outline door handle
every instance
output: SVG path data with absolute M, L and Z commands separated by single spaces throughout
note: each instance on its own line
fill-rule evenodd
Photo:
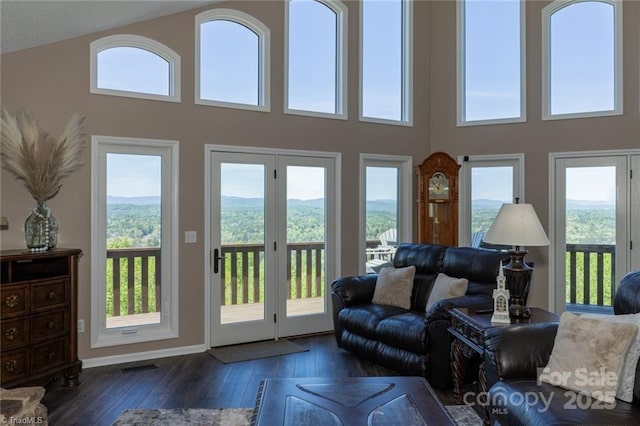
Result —
M 224 258 L 220 256 L 219 255 L 219 250 L 217 247 L 215 250 L 214 248 L 213 261 L 214 273 L 216 273 L 216 275 L 219 271 L 219 261 L 224 260 Z

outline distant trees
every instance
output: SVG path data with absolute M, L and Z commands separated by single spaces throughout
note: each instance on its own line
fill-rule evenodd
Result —
M 160 247 L 161 235 L 161 226 L 160 205 L 109 204 L 107 208 L 107 248 L 154 247 Z M 567 243 L 582 244 L 615 244 L 615 211 L 611 209 L 573 209 L 567 211 Z M 264 209 L 254 204 L 235 205 L 229 202 L 222 209 L 222 244 L 258 244 L 264 242 Z M 317 200 L 307 203 L 298 201 L 288 207 L 288 214 L 287 242 L 315 242 L 324 241 L 325 210 Z M 372 203 L 367 211 L 366 226 L 366 240 L 374 240 L 387 229 L 397 228 L 396 213 L 384 203 Z M 472 220 L 472 233 L 482 229 L 486 234 L 497 213 L 497 209 L 474 209 Z

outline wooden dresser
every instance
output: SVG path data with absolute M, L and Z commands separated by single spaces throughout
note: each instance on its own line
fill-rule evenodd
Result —
M 0 332 L 1 350 L 0 381 L 1 387 L 6 388 L 29 385 L 43 385 L 62 374 L 64 378 L 64 386 L 73 387 L 80 384 L 79 379 L 82 364 L 77 355 L 77 300 L 78 260 L 82 251 L 78 249 L 56 249 L 41 253 L 31 253 L 25 250 L 8 250 L 0 252 L 0 299 L 1 307 Z

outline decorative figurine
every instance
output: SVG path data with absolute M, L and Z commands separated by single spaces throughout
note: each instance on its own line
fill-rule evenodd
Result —
M 510 295 L 509 290 L 505 288 L 506 283 L 506 279 L 504 275 L 502 262 L 500 262 L 499 274 L 497 277 L 497 288 L 493 290 L 494 308 L 494 312 L 491 319 L 491 323 L 510 323 L 509 307 L 508 303 Z

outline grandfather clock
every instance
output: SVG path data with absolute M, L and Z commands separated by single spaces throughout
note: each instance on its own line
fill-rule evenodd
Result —
M 458 172 L 460 165 L 445 152 L 435 152 L 416 167 L 416 173 L 418 177 L 418 242 L 454 246 L 458 246 Z

